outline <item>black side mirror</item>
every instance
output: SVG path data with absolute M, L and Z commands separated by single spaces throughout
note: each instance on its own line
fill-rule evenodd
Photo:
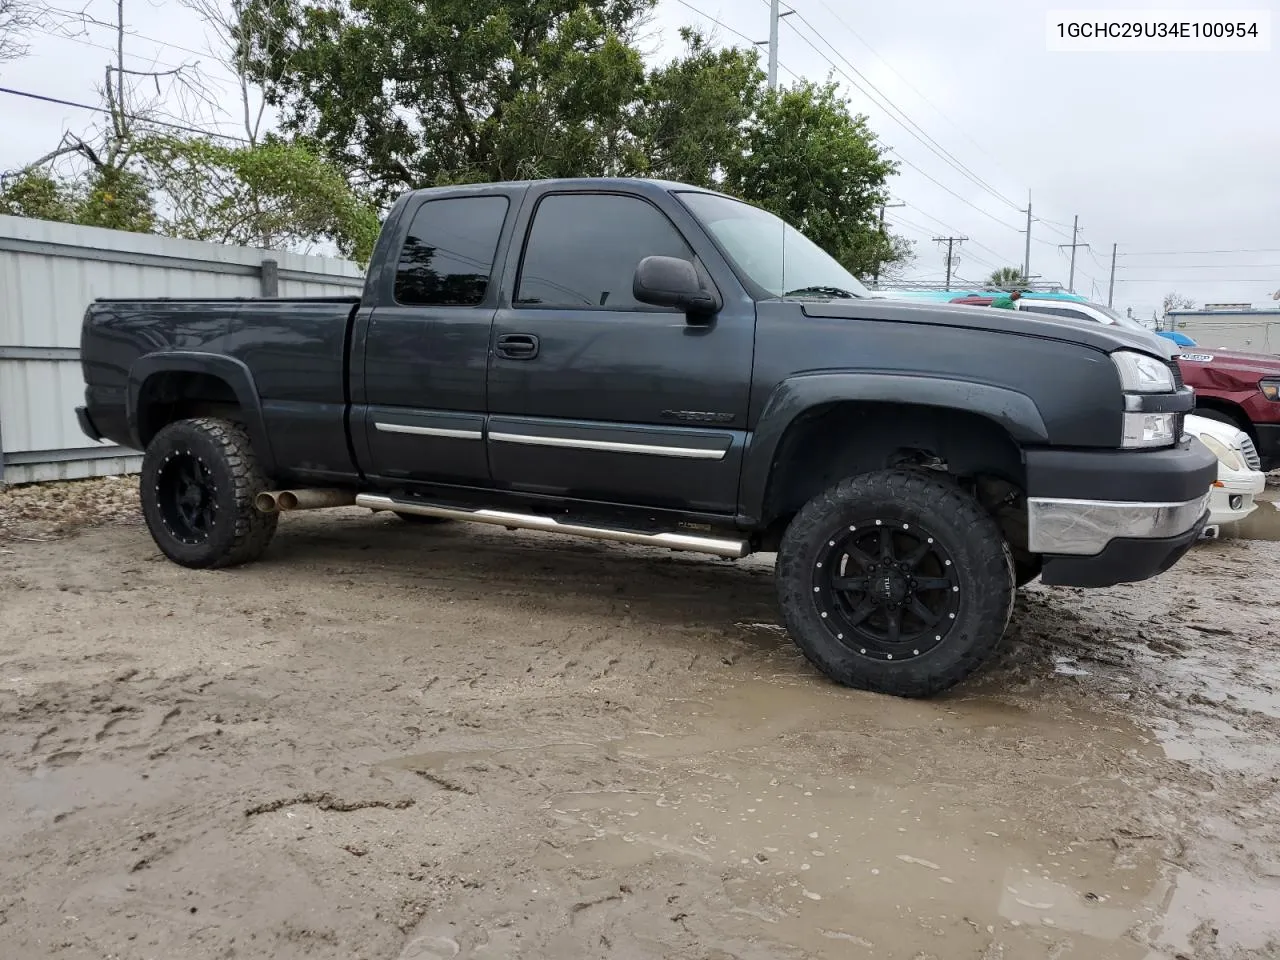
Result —
M 633 298 L 639 302 L 655 305 L 680 308 L 691 314 L 704 315 L 716 312 L 720 305 L 716 296 L 704 288 L 692 263 L 683 259 L 664 256 L 649 256 L 639 262 L 633 278 Z

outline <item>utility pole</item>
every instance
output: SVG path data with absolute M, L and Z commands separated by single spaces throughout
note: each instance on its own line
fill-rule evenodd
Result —
M 1024 280 L 1028 283 L 1030 282 L 1030 268 L 1029 266 L 1031 243 L 1032 207 L 1030 189 L 1028 192 L 1028 206 L 1026 210 L 1027 219 L 1023 271 Z
M 1070 247 L 1071 251 L 1070 268 L 1068 288 L 1070 293 L 1074 293 L 1074 279 L 1076 255 L 1076 249 L 1081 246 L 1088 248 L 1090 245 L 1086 243 L 1080 243 L 1077 241 L 1078 233 L 1078 214 L 1073 218 L 1072 240 L 1071 244 L 1059 244 L 1059 249 Z
M 879 230 L 882 238 L 886 236 L 885 223 L 885 211 L 887 207 L 896 208 L 907 206 L 904 202 L 894 203 L 884 203 L 882 202 L 879 207 Z M 881 261 L 877 259 L 873 277 L 873 286 L 878 285 L 879 277 L 880 273 Z
M 1113 249 L 1111 259 L 1110 279 L 1108 293 L 1108 301 L 1107 305 L 1109 308 L 1113 306 L 1113 298 L 1115 279 L 1117 252 L 1118 244 L 1113 243 Z
M 953 250 L 955 244 L 964 242 L 969 238 L 965 237 L 933 237 L 935 242 L 947 244 L 946 263 L 946 284 L 945 289 L 949 292 L 951 285 L 951 278 L 954 264 L 957 260 L 954 255 Z
M 777 83 L 780 8 L 780 0 L 770 0 L 770 27 L 768 53 L 768 86 L 770 90 L 776 89 Z
M 780 13 L 780 0 L 770 0 L 770 30 L 768 44 L 768 66 L 767 70 L 768 86 L 770 90 L 775 90 L 777 86 L 778 56 L 779 40 L 779 22 L 781 18 L 793 14 L 793 9 Z

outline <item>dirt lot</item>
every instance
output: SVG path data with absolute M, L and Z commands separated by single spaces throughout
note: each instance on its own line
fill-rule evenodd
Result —
M 1159 581 L 1100 592 L 1031 587 L 1022 594 L 1002 659 L 975 681 L 939 700 L 912 703 L 837 689 L 810 670 L 778 627 L 768 557 L 732 562 L 465 526 L 417 527 L 355 509 L 288 516 L 265 562 L 238 570 L 195 574 L 163 561 L 135 517 L 130 480 L 0 492 L 0 942 L 1 958 L 608 958 L 1081 958 L 1280 957 L 1280 593 L 1280 544 L 1207 543 Z

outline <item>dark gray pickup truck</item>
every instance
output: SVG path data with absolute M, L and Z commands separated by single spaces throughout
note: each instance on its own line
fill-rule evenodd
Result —
M 929 695 L 961 680 L 992 654 L 1008 623 L 1015 587 L 1039 575 L 1048 584 L 1103 586 L 1153 577 L 1177 562 L 1202 528 L 1217 461 L 1181 428 L 1194 400 L 1160 341 L 1121 330 L 980 308 L 898 303 L 874 297 L 831 257 L 776 217 L 729 197 L 679 184 L 631 180 L 569 180 L 463 186 L 410 192 L 390 211 L 359 299 L 96 301 L 84 317 L 81 358 L 88 391 L 78 417 L 86 434 L 144 450 L 141 502 L 155 543 L 175 562 L 192 567 L 228 566 L 256 559 L 269 546 L 280 510 L 353 504 L 418 520 L 466 520 L 740 558 L 754 551 L 777 552 L 776 587 L 789 633 L 816 666 L 840 683 L 902 695 Z

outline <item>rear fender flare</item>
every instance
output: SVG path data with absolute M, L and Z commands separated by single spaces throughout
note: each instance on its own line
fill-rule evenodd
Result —
M 269 477 L 275 473 L 275 467 L 261 402 L 252 373 L 244 362 L 230 356 L 189 351 L 167 351 L 144 355 L 134 362 L 129 369 L 127 412 L 129 429 L 138 449 L 143 449 L 139 417 L 139 403 L 147 380 L 158 373 L 199 373 L 215 377 L 227 383 L 235 395 L 243 413 L 242 417 L 263 470 Z
M 742 519 L 752 526 L 764 516 L 765 500 L 777 450 L 790 427 L 807 411 L 838 402 L 877 402 L 936 407 L 981 415 L 1002 427 L 1020 445 L 1047 445 L 1049 436 L 1040 411 L 1030 396 L 1007 388 L 963 380 L 907 374 L 846 372 L 799 375 L 780 382 L 769 395 L 753 433 L 745 458 L 740 489 Z

